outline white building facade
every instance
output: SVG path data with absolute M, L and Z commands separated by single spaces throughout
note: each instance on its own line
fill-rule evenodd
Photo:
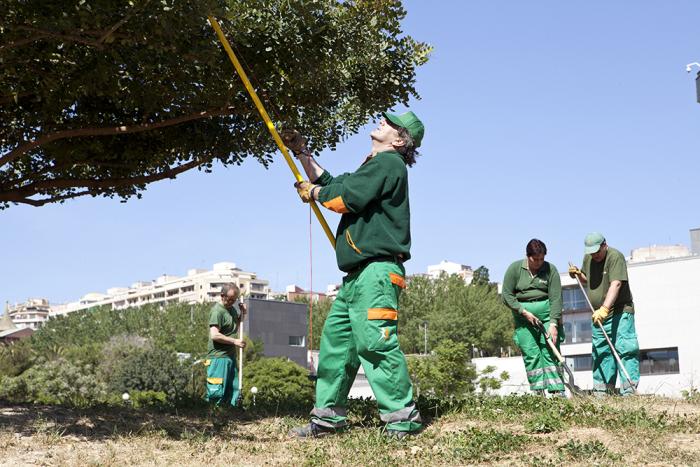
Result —
M 190 269 L 184 277 L 164 275 L 153 281 L 136 282 L 131 287 L 125 288 L 116 287 L 108 289 L 106 294 L 96 293 L 89 293 L 82 297 L 79 301 L 51 307 L 51 315 L 59 315 L 100 306 L 110 306 L 114 309 L 121 309 L 149 304 L 196 303 L 211 302 L 217 300 L 220 295 L 221 286 L 226 283 L 236 283 L 241 289 L 244 297 L 255 299 L 271 299 L 271 291 L 267 280 L 259 279 L 255 273 L 243 271 L 231 262 L 215 263 L 212 270 L 196 269 Z
M 13 304 L 15 305 L 6 304 L 5 309 L 5 313 L 13 322 L 17 329 L 23 329 L 27 328 L 35 330 L 39 328 L 49 318 L 50 310 L 50 306 L 47 299 L 39 298 L 32 298 L 23 303 Z
M 427 275 L 432 278 L 435 279 L 439 278 L 442 273 L 450 275 L 454 274 L 458 275 L 468 284 L 472 283 L 473 275 L 473 269 L 469 266 L 444 260 L 436 265 L 429 265 L 427 268 Z

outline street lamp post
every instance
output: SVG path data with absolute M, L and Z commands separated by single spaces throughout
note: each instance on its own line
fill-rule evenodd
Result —
M 696 76 L 696 99 L 699 104 L 700 102 L 700 72 L 699 70 Z M 689 74 L 694 66 L 700 68 L 700 63 L 696 62 L 694 62 L 686 65 L 686 70 Z
M 424 337 L 424 354 L 427 355 L 427 325 L 428 325 L 427 321 L 424 321 L 423 323 Z

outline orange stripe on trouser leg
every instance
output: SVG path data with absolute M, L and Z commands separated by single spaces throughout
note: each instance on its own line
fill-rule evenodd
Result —
M 401 276 L 397 274 L 393 273 L 389 273 L 390 279 L 392 283 L 400 287 L 401 288 L 405 288 L 405 279 Z
M 368 320 L 397 320 L 398 316 L 398 311 L 390 308 L 369 308 L 368 311 Z
M 350 212 L 345 205 L 343 201 L 341 196 L 337 196 L 337 197 L 323 203 L 323 206 L 335 212 L 341 213 L 342 214 Z

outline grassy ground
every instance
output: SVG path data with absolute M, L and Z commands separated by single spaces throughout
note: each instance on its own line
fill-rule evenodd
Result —
M 315 440 L 292 440 L 287 435 L 288 429 L 305 421 L 294 417 L 266 417 L 249 414 L 228 415 L 221 418 L 221 424 L 216 430 L 206 413 L 168 414 L 130 410 L 80 410 L 50 407 L 0 407 L 0 465 L 246 465 L 276 464 L 297 465 L 463 465 L 467 464 L 526 465 L 700 465 L 700 405 L 666 399 L 641 397 L 611 399 L 547 400 L 534 397 L 469 399 L 444 415 L 434 408 L 424 407 L 424 415 L 433 416 L 424 432 L 418 437 L 399 441 L 385 439 L 378 424 L 369 417 L 370 409 L 362 418 L 355 416 L 353 429 L 344 434 Z

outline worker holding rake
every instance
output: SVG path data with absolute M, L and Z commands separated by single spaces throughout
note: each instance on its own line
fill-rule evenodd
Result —
M 594 324 L 592 332 L 593 390 L 596 396 L 614 393 L 618 371 L 623 376 L 620 391 L 621 395 L 630 395 L 635 392 L 639 381 L 639 364 L 638 355 L 639 347 L 635 328 L 634 307 L 628 279 L 627 266 L 623 254 L 617 250 L 608 246 L 603 235 L 595 231 L 585 237 L 585 254 L 581 270 L 572 264 L 569 269 L 570 276 L 577 279 L 587 295 L 593 311 L 592 320 Z M 619 367 L 616 358 L 621 362 Z
M 548 346 L 547 338 L 551 337 L 557 348 L 564 339 L 564 332 L 561 324 L 562 308 L 562 297 L 560 277 L 555 266 L 544 260 L 547 250 L 546 246 L 541 240 L 531 239 L 526 246 L 526 258 L 512 263 L 507 270 L 503 281 L 502 294 L 503 301 L 512 311 L 515 323 L 514 340 L 521 350 L 530 388 L 533 392 L 544 395 L 546 390 L 554 396 L 564 396 L 564 386 L 557 364 L 557 359 Z
M 221 303 L 215 303 L 210 310 L 209 321 L 209 334 L 207 358 L 205 364 L 207 371 L 206 400 L 217 406 L 237 406 L 241 388 L 240 388 L 236 355 L 237 348 L 245 348 L 246 344 L 244 340 L 236 337 L 237 332 L 245 319 L 246 307 L 242 302 L 238 305 L 240 312 L 236 310 L 236 303 L 240 296 L 240 289 L 235 283 L 227 283 L 222 286 L 221 295 Z
M 380 417 L 385 423 L 387 436 L 402 438 L 421 429 L 421 418 L 413 400 L 412 388 L 405 357 L 399 347 L 397 328 L 399 295 L 405 284 L 404 262 L 410 258 L 410 219 L 407 166 L 413 166 L 424 132 L 424 126 L 412 111 L 400 115 L 385 113 L 377 128 L 371 132 L 372 152 L 357 171 L 333 177 L 318 164 L 307 149 L 304 139 L 296 132 L 284 135 L 285 144 L 296 154 L 312 183 L 304 181 L 295 185 L 303 202 L 318 201 L 325 207 L 342 215 L 336 234 L 336 254 L 338 266 L 346 275 L 324 325 L 321 341 L 315 403 L 310 424 L 293 429 L 291 434 L 298 437 L 318 437 L 343 430 L 347 425 L 346 407 L 348 394 L 361 364 L 379 405 Z

